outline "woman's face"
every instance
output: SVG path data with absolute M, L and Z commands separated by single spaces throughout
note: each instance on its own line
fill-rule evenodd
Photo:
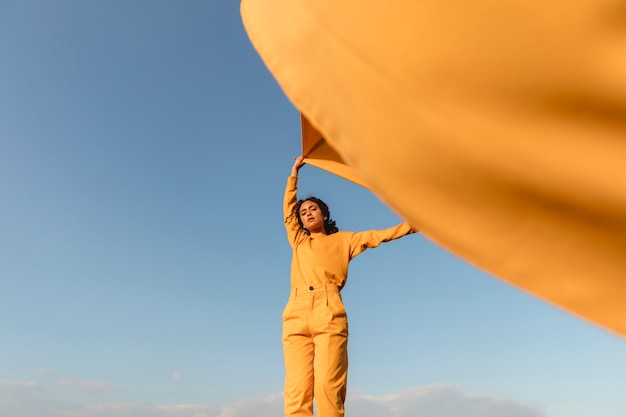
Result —
M 301 204 L 299 212 L 300 219 L 304 227 L 311 233 L 325 233 L 324 224 L 325 219 L 322 212 L 317 203 L 307 200 Z

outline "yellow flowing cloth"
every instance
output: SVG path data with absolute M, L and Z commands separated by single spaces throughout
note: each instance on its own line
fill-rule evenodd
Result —
M 304 116 L 301 116 L 302 132 L 302 155 L 306 156 L 305 161 L 309 164 L 330 172 L 347 179 L 361 186 L 368 188 L 367 184 L 355 170 L 346 165 L 342 158 L 326 141 L 323 137 L 310 123 Z
M 310 163 L 368 187 L 415 227 L 458 256 L 516 286 L 596 324 L 626 336 L 626 2 L 622 0 L 510 0 L 367 1 L 345 0 L 242 0 L 242 16 L 249 38 L 284 91 L 303 115 L 304 152 Z

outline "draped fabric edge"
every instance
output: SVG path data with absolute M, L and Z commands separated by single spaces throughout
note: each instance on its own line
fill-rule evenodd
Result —
M 369 188 L 364 179 L 353 169 L 345 163 L 343 159 L 335 150 L 324 138 L 305 116 L 301 114 L 302 138 L 302 154 L 305 158 L 306 163 L 348 180 L 365 188 Z

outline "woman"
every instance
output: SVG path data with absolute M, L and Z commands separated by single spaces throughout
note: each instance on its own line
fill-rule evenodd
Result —
M 359 232 L 339 232 L 325 202 L 313 197 L 297 201 L 297 178 L 299 169 L 304 165 L 303 156 L 296 158 L 287 185 L 284 198 L 285 224 L 290 245 L 293 252 L 291 268 L 291 295 L 283 314 L 283 343 L 286 373 L 285 388 L 285 417 L 313 416 L 313 399 L 315 395 L 318 417 L 343 417 L 346 392 L 348 358 L 347 353 L 348 323 L 340 292 L 346 282 L 349 261 L 366 249 L 376 247 L 383 242 L 393 240 L 414 232 L 406 222 L 388 229 Z

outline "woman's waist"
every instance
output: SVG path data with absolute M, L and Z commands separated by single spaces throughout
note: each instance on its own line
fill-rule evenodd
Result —
M 331 283 L 322 283 L 324 284 L 317 283 L 319 284 L 314 284 L 298 286 L 292 286 L 291 291 L 291 296 L 294 296 L 306 294 L 326 293 L 335 292 L 339 293 L 342 287 L 340 285 Z

